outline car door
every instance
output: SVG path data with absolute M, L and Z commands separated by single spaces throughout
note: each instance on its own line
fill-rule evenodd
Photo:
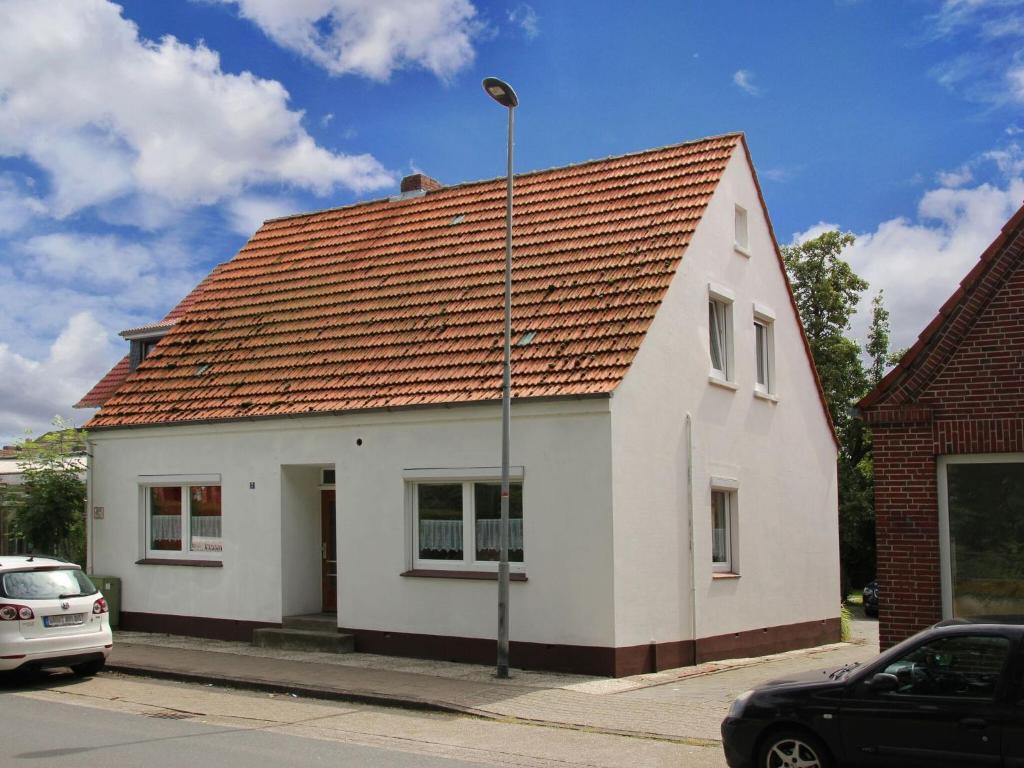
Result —
M 1020 648 L 1015 654 L 1016 658 L 1011 677 L 1007 716 L 1003 728 L 1003 763 L 1006 768 L 1024 768 L 1024 648 Z
M 1014 645 L 1008 637 L 993 633 L 961 633 L 925 639 L 851 685 L 841 707 L 840 716 L 844 752 L 851 763 L 863 766 L 897 768 L 940 768 L 944 766 L 1001 766 L 1002 725 L 1007 711 L 999 697 L 1005 694 L 1002 678 Z M 884 691 L 872 687 L 871 680 L 877 672 L 896 676 L 895 689 Z

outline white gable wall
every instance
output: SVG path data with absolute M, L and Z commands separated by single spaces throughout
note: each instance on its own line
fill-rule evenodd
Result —
M 743 148 L 737 147 L 631 368 L 612 398 L 613 501 L 615 541 L 615 634 L 617 647 L 692 638 L 685 418 L 689 411 L 693 425 L 693 489 L 697 638 L 838 616 L 839 592 L 836 450 L 800 335 L 800 331 Z M 734 539 L 739 579 L 712 579 L 710 489 L 712 475 L 738 480 L 738 524 Z M 736 391 L 709 383 L 708 282 L 732 291 Z M 753 303 L 773 309 L 777 403 L 754 397 Z M 734 250 L 734 205 L 747 209 L 750 257 Z
M 105 507 L 104 519 L 92 520 L 94 572 L 123 578 L 123 611 L 278 623 L 284 614 L 318 609 L 319 580 L 312 581 L 302 558 L 319 557 L 319 496 L 288 489 L 300 481 L 314 482 L 316 473 L 300 465 L 333 465 L 336 471 L 340 625 L 351 628 L 492 639 L 497 631 L 497 582 L 400 576 L 411 566 L 411 547 L 403 471 L 411 468 L 499 466 L 500 462 L 500 408 L 474 406 L 413 411 L 204 425 L 98 431 L 92 434 L 95 473 L 91 506 Z M 512 640 L 608 647 L 613 644 L 611 552 L 611 484 L 608 399 L 513 404 L 511 464 L 524 467 L 524 532 L 527 582 L 511 584 L 511 634 Z M 141 554 L 139 475 L 220 474 L 222 478 L 223 568 L 134 564 Z M 288 522 L 302 504 L 314 505 L 293 528 Z

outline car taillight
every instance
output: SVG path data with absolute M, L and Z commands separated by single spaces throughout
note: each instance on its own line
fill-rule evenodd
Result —
M 109 609 L 106 600 L 103 598 L 99 598 L 94 602 L 93 609 L 93 614 L 99 614 L 108 613 Z
M 26 620 L 30 620 L 34 619 L 34 614 L 32 610 L 26 606 L 5 604 L 0 606 L 0 620 L 5 621 Z

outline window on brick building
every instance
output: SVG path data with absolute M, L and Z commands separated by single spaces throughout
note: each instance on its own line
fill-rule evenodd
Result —
M 942 575 L 944 615 L 948 617 L 1001 619 L 1024 616 L 1024 559 L 1021 548 L 1024 537 L 1024 454 L 985 454 L 941 457 L 939 461 L 939 507 L 942 530 Z

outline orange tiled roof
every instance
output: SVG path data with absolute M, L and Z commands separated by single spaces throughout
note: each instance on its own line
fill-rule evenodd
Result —
M 383 200 L 268 221 L 236 256 L 204 281 L 203 289 L 150 356 L 86 425 L 93 428 L 350 411 L 364 409 L 500 400 L 501 387 L 505 181 L 501 178 L 433 190 L 421 197 L 396 201 Z M 626 374 L 730 157 L 743 138 L 735 133 L 640 153 L 516 176 L 514 227 L 513 396 L 522 399 L 609 394 Z

